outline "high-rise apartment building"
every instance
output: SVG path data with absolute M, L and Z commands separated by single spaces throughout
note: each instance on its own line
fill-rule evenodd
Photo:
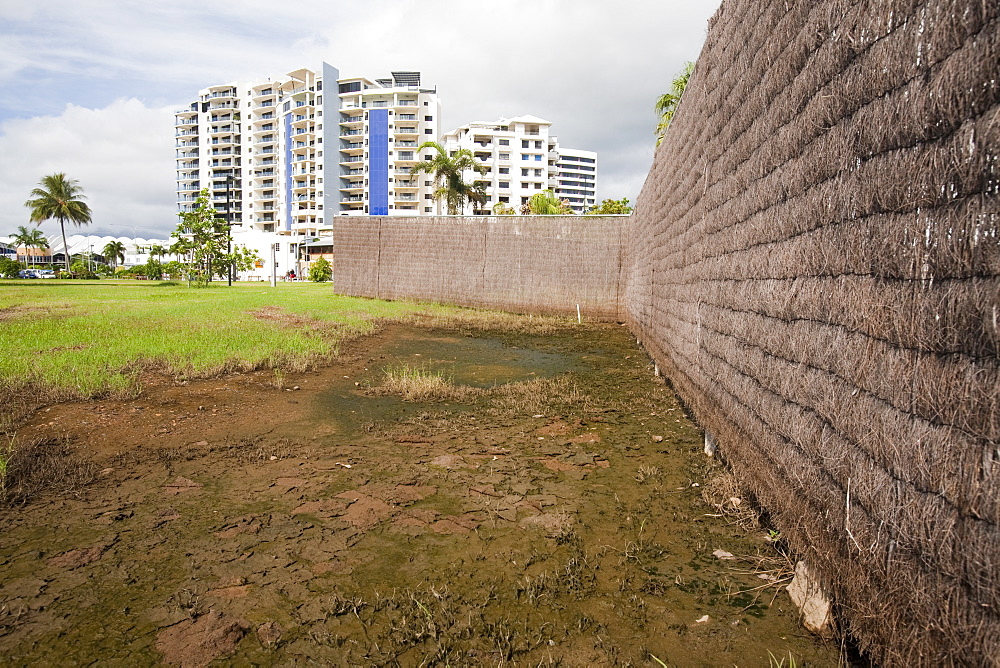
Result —
M 390 78 L 371 80 L 360 77 L 341 79 L 337 69 L 324 62 L 318 70 L 300 69 L 276 78 L 211 86 L 199 92 L 198 99 L 175 114 L 177 194 L 179 211 L 191 210 L 202 188 L 207 188 L 215 208 L 232 219 L 235 231 L 271 232 L 316 237 L 331 229 L 337 215 L 386 215 L 430 213 L 433 188 L 427 179 L 413 179 L 409 170 L 424 156 L 417 148 L 424 141 L 437 138 L 440 105 L 435 89 L 422 88 L 419 72 L 394 72 Z
M 549 190 L 568 202 L 575 212 L 581 213 L 596 203 L 597 153 L 560 147 L 556 136 L 550 134 L 552 122 L 528 115 L 490 122 L 475 122 L 464 125 L 445 135 L 442 142 L 446 150 L 468 149 L 486 170 L 484 174 L 469 172 L 463 178 L 483 184 L 488 200 L 479 208 L 468 207 L 466 213 L 488 213 L 496 205 L 502 203 L 510 206 L 516 211 L 538 192 Z

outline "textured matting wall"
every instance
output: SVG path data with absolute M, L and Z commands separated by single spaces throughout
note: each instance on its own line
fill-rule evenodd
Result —
M 1000 312 L 1000 170 L 1000 34 L 996 1 L 756 2 L 727 0 L 716 15 L 690 84 L 656 157 L 627 232 L 623 306 L 627 320 L 791 542 L 824 575 L 852 632 L 876 659 L 894 665 L 981 665 L 1000 662 Z
M 396 299 L 407 298 L 523 312 L 575 314 L 578 304 L 583 316 L 592 319 L 617 319 L 623 232 L 626 216 L 401 217 L 366 217 L 346 216 L 336 219 L 334 279 L 336 291 L 349 295 Z

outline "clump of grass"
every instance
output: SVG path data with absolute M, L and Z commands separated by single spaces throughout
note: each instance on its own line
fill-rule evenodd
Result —
M 642 484 L 656 481 L 661 475 L 661 470 L 656 466 L 643 464 L 639 466 L 635 478 L 638 483 Z
M 18 443 L 13 437 L 8 437 L 0 453 L 0 505 L 18 506 L 26 504 L 41 493 L 75 494 L 98 477 L 98 468 L 95 463 L 77 456 L 73 451 L 66 440 L 32 440 Z
M 701 488 L 702 499 L 728 520 L 747 532 L 759 529 L 761 525 L 761 518 L 756 506 L 751 500 L 749 494 L 742 489 L 735 475 L 729 470 L 715 472 L 706 479 Z
M 386 367 L 381 385 L 371 388 L 373 394 L 387 394 L 396 395 L 407 401 L 421 402 L 466 401 L 481 393 L 480 389 L 469 386 L 457 385 L 440 370 L 435 371 L 426 366 L 413 367 L 405 364 Z
M 571 375 L 564 375 L 553 378 L 545 378 L 497 386 L 487 391 L 491 413 L 512 415 L 541 413 L 558 408 L 575 407 L 586 407 L 590 401 L 589 395 L 582 391 Z

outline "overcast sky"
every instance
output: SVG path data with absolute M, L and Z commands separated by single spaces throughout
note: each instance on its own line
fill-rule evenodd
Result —
M 472 121 L 531 114 L 550 120 L 562 146 L 599 151 L 599 199 L 637 196 L 650 164 L 654 146 L 652 105 L 686 61 L 697 59 L 718 0 L 366 0 L 281 3 L 272 1 L 208 2 L 201 0 L 0 0 L 0 217 L 0 237 L 28 222 L 24 201 L 43 175 L 62 171 L 81 182 L 95 218 L 87 233 L 166 238 L 176 223 L 173 112 L 195 100 L 199 88 L 240 79 L 279 75 L 301 67 L 317 68 L 324 59 L 346 76 L 384 77 L 392 70 L 421 70 L 423 85 L 436 86 L 442 102 L 443 131 Z M 41 227 L 47 235 L 58 231 L 56 222 Z

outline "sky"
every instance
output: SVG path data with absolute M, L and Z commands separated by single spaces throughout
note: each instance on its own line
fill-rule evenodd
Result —
M 550 120 L 562 146 L 599 152 L 598 199 L 637 196 L 653 159 L 655 118 L 652 105 L 687 61 L 696 61 L 720 0 L 306 0 L 286 5 L 275 1 L 133 0 L 0 0 L 0 199 L 0 237 L 12 233 L 29 219 L 24 202 L 43 175 L 62 171 L 80 183 L 93 213 L 93 223 L 80 232 L 117 236 L 166 238 L 176 225 L 173 113 L 194 101 L 202 87 L 239 80 L 278 76 L 301 67 L 317 69 L 324 60 L 340 70 L 341 76 L 386 77 L 391 70 L 420 70 L 423 86 L 436 86 L 442 105 L 442 132 L 473 121 L 530 114 Z M 57 234 L 59 225 L 53 221 L 41 225 L 44 234 Z

